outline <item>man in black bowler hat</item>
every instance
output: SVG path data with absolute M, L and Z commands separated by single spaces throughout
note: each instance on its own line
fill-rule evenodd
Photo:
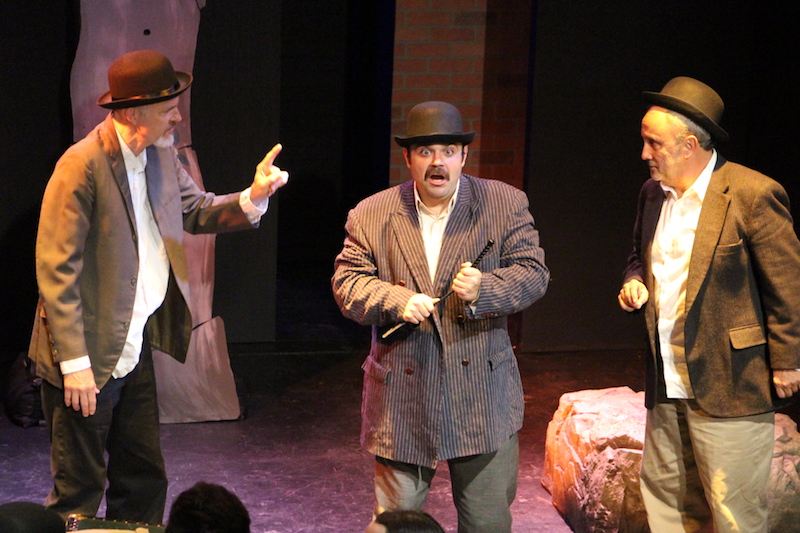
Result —
M 54 482 L 45 504 L 65 516 L 71 513 L 95 516 L 105 491 L 106 518 L 159 524 L 164 515 L 167 481 L 159 440 L 158 413 L 151 346 L 184 362 L 192 328 L 188 271 L 183 244 L 183 233 L 213 233 L 257 227 L 268 206 L 268 198 L 287 182 L 288 174 L 272 164 L 282 148 L 277 144 L 257 166 L 252 185 L 243 192 L 220 196 L 200 190 L 181 165 L 172 144 L 172 131 L 181 118 L 177 107 L 180 96 L 193 83 L 191 74 L 175 71 L 167 57 L 153 50 L 139 50 L 122 55 L 108 68 L 109 91 L 99 97 L 97 104 L 111 111 L 104 121 L 60 158 L 45 190 L 36 241 L 36 272 L 40 295 L 29 353 L 43 382 L 43 406 L 51 437 L 51 466 Z
M 448 461 L 460 533 L 511 533 L 510 506 L 516 494 L 518 466 L 518 431 L 522 425 L 524 405 L 520 374 L 507 329 L 507 316 L 526 308 L 545 293 L 550 277 L 525 193 L 503 182 L 481 179 L 462 173 L 474 133 L 464 131 L 459 110 L 449 103 L 433 101 L 415 105 L 408 114 L 407 135 L 394 138 L 401 147 L 412 179 L 361 201 L 348 215 L 344 248 L 336 259 L 332 290 L 343 314 L 359 323 L 372 326 L 372 348 L 363 366 L 362 445 L 375 456 L 375 515 L 387 510 L 422 510 L 438 461 Z
M 644 310 L 650 342 L 646 390 L 647 421 L 640 485 L 652 532 L 698 531 L 767 533 L 767 493 L 774 440 L 774 410 L 800 389 L 800 244 L 794 230 L 784 187 L 760 173 L 724 159 L 714 147 L 729 136 L 719 125 L 725 105 L 715 90 L 695 79 L 680 76 L 668 82 L 660 92 L 645 92 L 649 108 L 641 122 L 642 158 L 649 166 L 650 178 L 641 189 L 633 245 L 618 302 L 625 311 Z

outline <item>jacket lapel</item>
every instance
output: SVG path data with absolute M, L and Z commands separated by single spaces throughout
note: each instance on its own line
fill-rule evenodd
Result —
M 696 298 L 710 266 L 716 246 L 719 240 L 730 202 L 730 198 L 727 194 L 728 188 L 728 182 L 723 172 L 718 172 L 724 161 L 720 156 L 716 169 L 711 177 L 703 203 L 698 223 L 689 266 L 685 304 L 685 311 L 687 315 Z
M 109 114 L 104 121 L 100 132 L 105 152 L 108 156 L 111 162 L 111 167 L 113 175 L 117 183 L 124 202 L 130 225 L 132 231 L 136 236 L 136 225 L 131 193 L 123 156 L 111 114 Z
M 460 268 L 461 263 L 475 259 L 464 256 L 469 248 L 471 231 L 474 227 L 475 198 L 469 179 L 462 175 L 460 181 L 457 200 L 447 224 L 444 235 L 435 280 L 435 288 L 438 294 L 443 294 L 449 291 L 454 277 Z
M 415 203 L 413 180 L 409 180 L 400 186 L 401 202 L 396 212 L 390 214 L 390 221 L 392 229 L 395 235 L 396 243 L 410 271 L 416 285 L 423 294 L 435 295 L 431 281 Z

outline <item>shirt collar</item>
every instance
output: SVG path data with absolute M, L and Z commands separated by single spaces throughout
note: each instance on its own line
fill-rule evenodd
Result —
M 717 159 L 718 158 L 716 150 L 712 150 L 712 155 L 709 161 L 694 183 L 684 192 L 684 196 L 692 191 L 698 198 L 702 204 L 703 201 L 709 185 L 711 176 L 716 165 Z M 677 194 L 673 187 L 667 186 L 661 183 L 661 188 L 669 195 L 673 195 L 677 200 Z
M 418 213 L 431 214 L 430 210 L 425 205 L 420 198 L 415 181 L 413 189 L 414 191 L 415 205 Z M 452 210 L 456 202 L 460 186 L 460 176 L 459 176 L 455 190 L 447 206 L 440 216 L 449 214 Z
M 143 150 L 138 156 L 134 155 L 130 148 L 123 139 L 116 121 L 113 121 L 115 129 L 120 146 L 127 172 L 134 174 L 143 173 L 147 163 L 147 159 L 146 150 Z

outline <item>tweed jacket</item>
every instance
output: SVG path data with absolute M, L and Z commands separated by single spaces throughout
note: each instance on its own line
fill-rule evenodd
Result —
M 68 149 L 58 162 L 44 193 L 36 245 L 36 272 L 40 295 L 28 356 L 35 362 L 37 374 L 59 388 L 64 384 L 58 363 L 89 354 L 98 388 L 107 382 L 122 352 L 132 314 L 138 271 L 137 233 L 127 174 L 113 121 L 110 115 L 85 138 Z M 169 258 L 170 278 L 165 302 L 149 319 L 147 328 L 151 345 L 184 361 L 193 324 L 188 305 L 190 298 L 188 271 L 183 245 L 183 232 L 206 233 L 249 228 L 253 227 L 239 206 L 239 193 L 221 196 L 203 192 L 181 166 L 174 150 L 147 147 L 146 177 L 149 201 Z
M 362 445 L 373 454 L 393 460 L 432 467 L 440 460 L 495 451 L 522 426 L 524 404 L 519 372 L 507 329 L 507 315 L 524 309 L 544 294 L 550 279 L 525 193 L 502 182 L 481 179 L 464 174 L 460 178 L 458 197 L 445 230 L 435 280 L 431 281 L 415 203 L 413 180 L 363 199 L 348 215 L 344 248 L 336 259 L 332 283 L 334 295 L 343 314 L 361 324 L 372 326 L 371 352 L 361 368 L 365 371 L 362 408 Z M 439 297 L 447 292 L 462 262 L 473 261 L 491 238 L 496 243 L 479 265 L 483 274 L 480 292 L 474 311 L 454 295 L 437 305 L 436 311 L 418 327 L 406 326 L 382 340 L 382 333 L 400 321 L 408 299 L 417 292 Z
M 719 157 L 702 206 L 689 265 L 685 302 L 685 351 L 692 388 L 699 406 L 711 416 L 734 417 L 768 412 L 786 403 L 778 400 L 771 382 L 771 370 L 800 368 L 800 243 L 794 231 L 787 194 L 781 185 L 760 173 Z M 665 194 L 659 183 L 649 179 L 642 187 L 634 233 L 634 244 L 624 276 L 625 281 L 636 277 L 646 285 L 652 301 L 654 282 L 651 266 L 651 247 Z M 648 366 L 646 401 L 648 407 L 666 397 L 656 336 L 657 312 L 654 303 L 647 303 L 644 309 L 651 350 Z

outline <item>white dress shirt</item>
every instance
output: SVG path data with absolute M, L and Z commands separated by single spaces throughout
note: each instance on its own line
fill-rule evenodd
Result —
M 654 294 L 658 312 L 657 325 L 659 345 L 668 398 L 685 399 L 694 397 L 688 372 L 684 348 L 685 300 L 689 266 L 698 222 L 703 202 L 717 158 L 716 150 L 707 165 L 692 185 L 678 198 L 677 192 L 671 187 L 661 184 L 666 196 L 663 203 L 651 250 L 651 262 L 654 279 Z
M 431 281 L 435 281 L 439 258 L 445 229 L 450 216 L 456 201 L 460 184 L 460 178 L 452 197 L 446 208 L 438 215 L 432 213 L 422 201 L 419 195 L 415 184 L 414 190 L 416 207 L 429 268 L 429 272 Z M 433 298 L 437 295 L 429 295 Z

